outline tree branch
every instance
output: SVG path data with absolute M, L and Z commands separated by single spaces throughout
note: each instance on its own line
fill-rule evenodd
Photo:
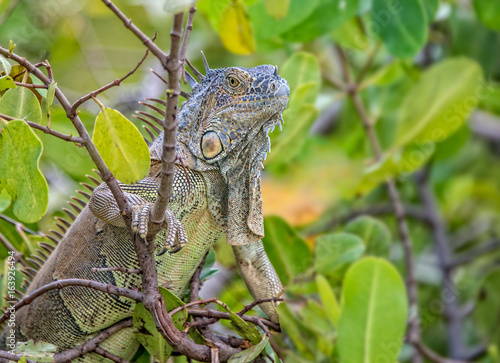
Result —
M 66 112 L 67 117 L 71 120 L 79 135 L 83 140 L 82 144 L 84 145 L 100 173 L 102 179 L 108 186 L 118 204 L 119 208 L 127 226 L 131 226 L 130 217 L 130 208 L 124 194 L 119 186 L 117 181 L 109 170 L 94 144 L 88 132 L 80 119 L 77 115 L 71 113 L 71 104 L 58 87 L 55 88 L 55 96 L 63 108 Z M 49 78 L 34 65 L 22 57 L 14 53 L 9 53 L 9 50 L 0 46 L 0 54 L 25 67 L 31 73 L 41 80 L 47 87 L 53 80 Z
M 47 134 L 49 134 L 61 139 L 65 141 L 76 143 L 77 143 L 83 146 L 85 143 L 84 139 L 80 137 L 76 137 L 69 135 L 64 134 L 34 122 L 26 120 L 24 120 L 29 126 L 33 128 L 41 131 Z M 7 115 L 1 114 L 0 113 L 0 118 L 2 118 L 8 121 L 16 120 L 16 118 Z
M 438 213 L 438 209 L 434 194 L 429 185 L 428 180 L 429 167 L 427 166 L 416 173 L 415 178 L 417 185 L 418 192 L 422 201 L 425 214 L 428 215 L 431 222 L 430 226 L 434 241 L 437 258 L 442 275 L 442 292 L 444 307 L 445 325 L 447 330 L 448 346 L 448 352 L 452 359 L 459 359 L 464 355 L 465 351 L 463 344 L 461 323 L 462 319 L 458 303 L 458 295 L 452 278 L 451 253 L 447 237 L 444 223 Z
M 167 55 L 148 37 L 135 25 L 132 23 L 131 19 L 128 19 L 123 12 L 120 11 L 111 1 L 107 0 L 102 0 L 103 3 L 121 20 L 125 27 L 131 31 L 160 61 L 165 68 L 167 57 Z
M 19 361 L 19 360 L 24 357 L 21 355 L 14 354 L 7 351 L 0 350 L 0 358 L 3 358 L 8 360 L 9 361 Z M 26 359 L 26 362 L 29 363 L 36 363 L 36 362 L 32 360 Z
M 410 313 L 409 330 L 409 342 L 420 341 L 420 334 L 418 309 L 417 286 L 414 269 L 412 246 L 412 242 L 405 216 L 405 211 L 399 193 L 393 180 L 387 179 L 386 185 L 390 199 L 396 218 L 398 230 L 403 246 L 407 273 L 406 280 L 406 284 L 408 296 Z M 346 58 L 344 52 L 341 47 L 335 46 L 340 59 L 344 80 L 347 85 L 347 92 L 351 99 L 363 125 L 377 162 L 383 159 L 382 150 L 374 128 L 358 92 L 358 84 L 351 84 L 351 78 Z M 417 363 L 421 362 L 421 357 L 416 354 L 413 357 L 413 363 Z
M 71 286 L 79 286 L 86 287 L 111 294 L 126 297 L 138 301 L 143 301 L 144 295 L 142 292 L 119 287 L 112 285 L 90 280 L 80 279 L 63 279 L 47 284 L 27 295 L 23 297 L 20 301 L 15 304 L 14 309 L 6 311 L 0 318 L 0 325 L 11 316 L 11 311 L 17 311 L 22 307 L 30 304 L 37 298 L 49 291 L 57 289 L 60 289 Z
M 111 88 L 116 86 L 120 86 L 121 82 L 130 76 L 135 73 L 136 70 L 140 67 L 147 57 L 149 53 L 150 49 L 147 49 L 144 55 L 134 68 L 121 78 L 117 79 L 98 89 L 80 98 L 73 103 L 69 112 L 72 115 L 76 115 L 77 110 L 79 106 L 80 106 L 85 102 L 89 100 L 103 92 Z M 156 31 L 155 34 L 151 40 L 151 42 L 154 42 L 156 38 Z
M 97 354 L 101 354 L 98 352 L 104 352 L 104 349 L 99 349 L 98 344 L 104 341 L 112 335 L 122 329 L 133 326 L 133 318 L 127 318 L 103 330 L 98 334 L 94 337 L 90 339 L 83 344 L 74 348 L 66 350 L 60 353 L 57 353 L 54 357 L 54 362 L 66 362 L 70 361 L 87 353 L 91 352 L 96 351 Z M 123 360 L 118 360 L 118 362 L 126 362 Z M 109 356 L 106 358 L 110 358 Z M 116 357 L 120 359 L 122 358 Z

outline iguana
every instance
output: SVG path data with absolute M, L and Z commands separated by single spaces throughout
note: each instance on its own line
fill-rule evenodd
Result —
M 278 75 L 276 66 L 264 65 L 246 69 L 238 67 L 211 69 L 206 65 L 206 76 L 196 73 L 199 83 L 186 72 L 193 91 L 178 113 L 177 154 L 173 192 L 166 215 L 167 227 L 156 236 L 156 261 L 158 273 L 158 283 L 182 297 L 193 274 L 205 255 L 223 233 L 232 248 L 239 271 L 254 298 L 277 297 L 282 294 L 282 285 L 264 250 L 261 240 L 264 234 L 260 180 L 262 161 L 270 148 L 269 130 L 282 123 L 282 112 L 288 103 L 289 89 L 287 82 Z M 60 221 L 69 227 L 57 246 L 34 277 L 27 293 L 56 280 L 71 278 L 83 278 L 135 289 L 140 288 L 140 275 L 113 271 L 93 272 L 92 268 L 111 267 L 138 268 L 138 262 L 130 236 L 109 189 L 104 183 L 93 190 L 90 200 L 72 224 Z M 17 341 L 39 340 L 54 344 L 61 350 L 77 346 L 107 327 L 131 315 L 136 301 L 83 287 L 74 286 L 48 292 L 19 310 L 16 315 Z M 151 166 L 148 177 L 132 185 L 120 185 L 134 211 L 134 229 L 144 233 L 150 206 L 155 201 L 159 184 L 161 167 L 162 133 L 150 144 Z M 124 359 L 131 359 L 139 345 L 133 334 L 133 328 L 126 328 L 113 335 L 101 344 L 103 348 Z M 161 253 L 166 246 L 184 242 L 180 222 L 187 233 L 187 243 L 176 253 Z M 260 306 L 272 321 L 278 322 L 274 303 L 265 303 Z M 99 361 L 105 358 L 90 352 L 79 359 L 83 361 Z M 4 349 L 5 333 L 0 346 Z

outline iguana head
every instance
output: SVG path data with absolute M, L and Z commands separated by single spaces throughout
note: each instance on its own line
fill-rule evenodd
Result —
M 193 91 L 191 96 L 184 104 L 178 115 L 179 120 L 178 139 L 179 143 L 178 152 L 179 156 L 187 167 L 197 170 L 219 169 L 228 187 L 228 196 L 226 242 L 236 245 L 250 243 L 264 236 L 260 183 L 260 172 L 262 161 L 270 147 L 269 131 L 277 125 L 281 127 L 282 113 L 287 104 L 289 96 L 289 87 L 287 82 L 278 75 L 277 67 L 266 65 L 249 68 L 234 67 L 221 69 L 209 69 L 206 64 L 206 75 L 201 77 L 199 84 L 188 75 Z
M 266 131 L 280 122 L 282 112 L 288 102 L 289 90 L 287 82 L 277 75 L 277 68 L 269 65 L 264 65 L 248 69 L 237 67 L 209 70 L 200 83 L 194 86 L 192 95 L 179 112 L 179 141 L 185 143 L 193 155 L 209 164 L 213 164 L 226 158 L 233 150 L 253 136 L 262 129 Z

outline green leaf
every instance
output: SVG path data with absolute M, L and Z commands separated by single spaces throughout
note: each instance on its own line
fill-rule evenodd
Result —
M 163 363 L 167 361 L 173 350 L 173 349 L 161 335 L 158 331 L 151 315 L 147 310 L 142 303 L 137 303 L 134 309 L 133 316 L 133 320 L 135 331 L 134 333 L 139 342 L 146 348 L 148 352 Z M 160 287 L 160 291 L 164 299 L 167 312 L 181 306 L 185 303 L 167 289 Z M 187 312 L 185 309 L 178 312 L 172 316 L 173 323 L 179 330 L 183 330 L 183 325 L 187 319 Z
M 6 75 L 9 75 L 11 71 L 11 66 L 8 60 L 1 55 L 0 56 L 0 68 L 1 66 L 0 73 L 3 71 L 4 71 Z
M 225 47 L 231 52 L 237 54 L 246 55 L 252 53 L 255 49 L 255 43 L 251 24 L 245 7 L 241 0 L 232 0 L 222 14 L 219 26 L 219 35 Z
M 327 316 L 330 321 L 334 327 L 337 327 L 339 322 L 341 310 L 337 300 L 333 291 L 327 279 L 321 274 L 317 274 L 315 279 L 318 291 L 320 296 L 321 302 L 326 311 Z
M 8 89 L 0 100 L 0 113 L 10 116 L 16 119 L 25 119 L 37 123 L 41 123 L 41 109 L 36 97 L 30 90 L 24 87 L 18 87 L 13 89 Z
M 228 361 L 230 363 L 248 363 L 253 361 L 265 348 L 269 340 L 268 336 L 264 336 L 258 344 L 251 347 L 239 353 L 234 354 Z
M 287 14 L 289 9 L 290 1 L 291 0 L 265 0 L 265 5 L 267 13 L 277 20 L 283 19 Z
M 500 0 L 474 0 L 473 3 L 475 11 L 480 21 L 486 26 L 491 29 L 496 30 L 500 30 Z
M 362 23 L 359 22 L 357 18 L 352 18 L 341 26 L 333 30 L 331 34 L 332 37 L 336 43 L 346 50 L 366 50 L 370 46 L 373 41 L 373 38 L 369 37 L 366 33 L 363 27 Z
M 313 40 L 318 37 L 325 34 L 342 25 L 356 14 L 360 0 L 351 0 L 347 1 L 343 0 L 320 0 L 320 3 L 309 17 L 282 34 L 282 38 L 289 41 L 296 41 L 305 42 Z
M 443 140 L 458 129 L 469 115 L 477 106 L 480 97 L 479 88 L 482 77 L 482 70 L 475 61 L 465 58 L 451 58 L 439 63 L 422 73 L 420 79 L 407 94 L 401 108 L 398 121 L 397 137 L 393 149 L 398 148 L 412 142 L 427 144 Z
M 256 39 L 271 39 L 281 34 L 307 18 L 314 10 L 318 4 L 320 0 L 310 0 L 306 1 L 302 0 L 290 0 L 289 9 L 285 18 L 278 20 L 276 19 L 266 11 L 266 5 L 265 1 L 259 1 L 249 7 L 248 10 L 249 14 L 255 33 Z
M 257 345 L 262 339 L 261 335 L 255 326 L 251 325 L 244 320 L 239 316 L 234 313 L 226 304 L 224 307 L 230 315 L 231 324 L 242 338 L 247 339 L 254 345 Z
M 353 264 L 348 271 L 344 280 L 343 288 L 342 309 L 338 329 L 338 348 L 340 359 L 343 363 L 376 362 L 382 357 L 388 362 L 395 362 L 403 343 L 408 312 L 407 297 L 403 281 L 397 270 L 388 262 L 382 259 L 371 257 L 367 257 Z
M 366 78 L 362 83 L 359 88 L 361 90 L 373 85 L 382 86 L 388 85 L 392 83 L 401 78 L 404 74 L 402 63 L 398 60 L 396 60 L 381 68 L 373 74 Z
M 428 26 L 423 0 L 404 0 L 396 2 L 389 0 L 373 0 L 371 15 L 374 30 L 380 37 L 391 54 L 401 58 L 414 56 L 423 46 L 427 40 Z
M 500 328 L 498 323 L 500 316 L 500 289 L 498 288 L 500 285 L 500 269 L 497 268 L 489 272 L 481 283 L 477 296 L 476 308 L 474 310 L 473 316 L 479 332 L 484 339 L 492 343 L 500 341 Z
M 316 271 L 327 276 L 332 276 L 340 267 L 353 262 L 360 258 L 365 250 L 365 246 L 363 242 L 358 236 L 347 233 L 335 233 L 321 236 L 317 239 L 315 245 L 315 261 L 314 266 Z
M 32 223 L 38 221 L 46 212 L 48 205 L 48 186 L 44 177 L 39 168 L 39 162 L 42 151 L 42 145 L 39 139 L 25 121 L 19 120 L 10 121 L 3 129 L 3 135 L 2 152 L 0 156 L 0 186 L 7 191 L 14 201 L 13 210 L 16 217 L 20 220 L 27 223 Z
M 386 225 L 377 219 L 369 216 L 360 216 L 349 223 L 345 226 L 344 231 L 358 236 L 363 240 L 366 250 L 365 254 L 383 257 L 389 257 L 389 250 L 391 239 L 390 233 Z
M 292 95 L 300 86 L 310 83 L 315 83 L 318 93 L 321 83 L 321 75 L 318 62 L 315 56 L 309 53 L 303 52 L 298 52 L 288 59 L 280 72 L 281 77 L 282 77 L 288 81 Z M 304 103 L 310 103 L 314 102 L 317 95 L 315 92 L 311 92 L 306 100 L 303 100 Z
M 263 239 L 264 246 L 269 258 L 273 264 L 283 284 L 286 285 L 290 279 L 307 270 L 312 263 L 313 259 L 312 254 L 306 242 L 282 219 L 278 217 L 267 217 L 264 224 L 265 228 L 265 236 Z
M 10 206 L 12 199 L 9 193 L 4 189 L 3 189 L 0 194 L 0 213 L 4 211 Z
M 126 184 L 134 183 L 146 176 L 149 171 L 150 163 L 149 149 L 141 134 L 133 124 L 118 111 L 103 106 L 101 111 L 97 117 L 95 122 L 95 126 L 92 138 L 96 146 L 110 170 L 118 180 Z
M 35 344 L 32 339 L 26 342 L 16 342 L 16 353 L 26 357 L 31 360 L 34 360 L 38 362 L 54 362 L 54 356 L 57 351 L 57 347 L 49 343 L 44 342 L 40 341 Z
M 0 91 L 2 91 L 9 88 L 16 88 L 16 86 L 13 80 L 10 76 L 7 75 L 5 76 L 0 77 Z

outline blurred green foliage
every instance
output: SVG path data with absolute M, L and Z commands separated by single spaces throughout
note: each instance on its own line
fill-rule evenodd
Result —
M 500 232 L 500 0 L 403 0 L 397 1 L 375 0 L 200 0 L 186 57 L 199 69 L 203 69 L 200 50 L 205 52 L 211 67 L 279 65 L 280 73 L 290 84 L 291 94 L 282 129 L 271 134 L 273 150 L 268 159 L 262 185 L 266 216 L 264 246 L 286 289 L 287 303 L 278 306 L 283 333 L 272 336 L 286 362 L 410 362 L 414 349 L 403 341 L 408 308 L 403 280 L 407 269 L 397 227 L 383 184 L 387 177 L 395 178 L 410 219 L 423 343 L 443 356 L 453 355 L 444 307 L 451 304 L 473 311 L 460 317 L 460 338 L 466 353 L 479 347 L 478 363 L 499 363 L 499 248 L 495 238 Z M 26 0 L 9 9 L 14 0 L 2 0 L 0 10 L 9 17 L 0 17 L 0 44 L 7 48 L 11 39 L 17 52 L 34 63 L 49 59 L 58 86 L 72 101 L 126 74 L 144 56 L 144 47 L 99 0 Z M 23 222 L 31 230 L 47 232 L 79 182 L 83 182 L 94 166 L 84 149 L 29 128 L 22 121 L 0 122 L 0 213 Z M 71 136 L 77 134 L 59 104 L 53 101 L 53 86 L 47 90 L 16 87 L 13 81 L 40 85 L 40 80 L 25 75 L 22 68 L 0 57 L 0 114 L 39 123 Z M 164 73 L 152 56 L 125 82 L 98 96 L 112 114 L 107 120 L 141 125 L 130 116 L 143 98 L 164 97 L 164 84 L 148 68 Z M 172 16 L 164 11 L 164 0 L 124 0 L 117 5 L 150 37 L 158 30 L 157 45 L 168 50 Z M 414 173 L 425 166 L 429 173 L 428 187 L 436 196 L 438 215 L 445 229 L 451 262 L 460 261 L 455 266 L 444 266 L 437 257 L 432 233 L 436 223 L 424 209 Z M 47 239 L 17 231 L 14 225 L 0 218 L 0 235 L 26 256 L 32 254 L 38 242 Z M 252 300 L 238 275 L 233 274 L 217 295 L 234 312 Z M 235 332 L 257 344 L 234 362 L 246 361 L 263 350 L 273 356 L 269 343 L 236 317 L 231 321 Z M 356 92 L 382 148 L 382 160 L 376 162 L 360 118 L 358 106 L 351 99 Z M 99 107 L 89 101 L 79 111 L 88 132 L 99 135 Z M 234 263 L 228 247 L 222 240 L 216 247 L 218 267 L 234 272 Z M 444 297 L 443 270 L 451 268 L 457 295 Z M 213 257 L 203 273 L 204 279 L 214 278 Z M 20 154 L 12 152 L 11 134 L 15 132 Z M 0 243 L 0 258 L 7 258 L 7 249 Z M 7 283 L 2 279 L 2 296 Z

